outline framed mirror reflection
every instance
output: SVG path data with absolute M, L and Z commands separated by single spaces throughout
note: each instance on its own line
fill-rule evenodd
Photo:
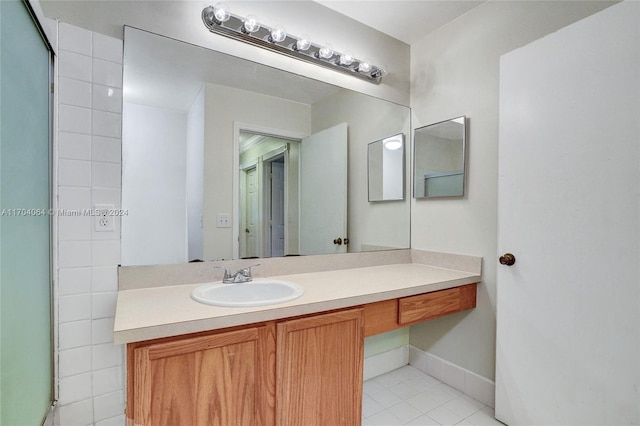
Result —
M 404 134 L 398 134 L 370 143 L 367 151 L 368 164 L 368 198 L 370 202 L 404 200 L 405 178 L 405 149 Z
M 413 187 L 414 198 L 418 199 L 450 197 L 462 197 L 465 193 L 466 149 L 466 116 L 461 116 L 421 127 L 414 130 L 414 164 Z

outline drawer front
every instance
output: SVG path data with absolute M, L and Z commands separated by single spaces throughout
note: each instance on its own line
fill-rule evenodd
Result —
M 404 326 L 473 308 L 476 306 L 476 290 L 477 284 L 471 284 L 463 286 L 404 298 L 399 299 L 398 304 L 398 324 Z
M 364 336 L 367 337 L 394 330 L 400 328 L 397 322 L 398 318 L 398 305 L 397 298 L 383 301 L 371 303 L 364 305 Z

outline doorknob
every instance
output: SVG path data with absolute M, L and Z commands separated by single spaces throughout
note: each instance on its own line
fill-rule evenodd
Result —
M 342 238 L 339 237 L 339 238 L 333 240 L 333 243 L 337 245 L 342 245 Z
M 514 255 L 510 253 L 507 253 L 499 257 L 499 263 L 503 265 L 510 266 L 514 265 L 516 261 L 516 259 Z

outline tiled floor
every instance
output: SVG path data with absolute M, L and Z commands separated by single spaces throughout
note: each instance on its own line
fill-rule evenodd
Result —
M 419 426 L 456 425 L 462 426 L 477 425 L 488 425 L 505 426 L 494 418 L 494 410 L 415 368 L 408 365 L 364 382 L 363 409 L 363 426 L 398 426 L 402 425 Z

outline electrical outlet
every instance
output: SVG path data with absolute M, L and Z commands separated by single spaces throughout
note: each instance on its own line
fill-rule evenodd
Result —
M 114 205 L 101 204 L 94 206 L 95 216 L 95 232 L 114 232 L 114 221 L 115 217 L 110 213 L 114 211 Z
M 231 215 L 229 214 L 217 214 L 216 227 L 219 228 L 230 228 L 231 226 Z

